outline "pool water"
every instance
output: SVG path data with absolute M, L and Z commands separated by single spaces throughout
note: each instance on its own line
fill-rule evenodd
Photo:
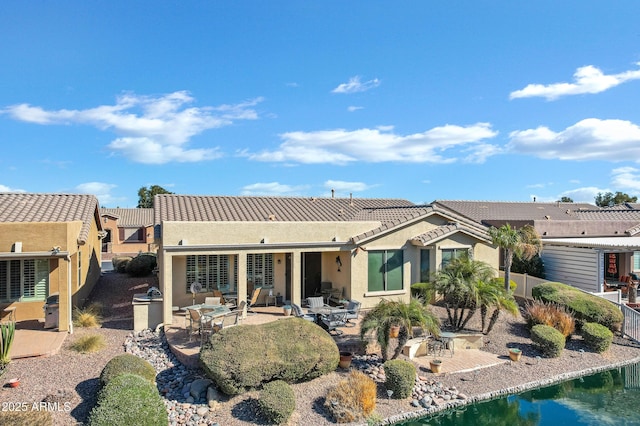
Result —
M 404 426 L 493 425 L 526 426 L 549 425 L 640 425 L 640 363 L 599 373 L 518 394 L 441 412 L 419 419 L 409 421 L 397 424 Z

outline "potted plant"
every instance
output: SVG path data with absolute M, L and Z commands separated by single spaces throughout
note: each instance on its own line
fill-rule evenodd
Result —
M 509 356 L 512 361 L 520 361 L 522 354 L 521 350 L 517 348 L 509 348 Z
M 389 333 L 389 337 L 392 338 L 398 338 L 400 330 L 400 326 L 398 325 L 394 325 L 390 327 Z
M 441 372 L 442 362 L 442 360 L 438 359 L 434 359 L 430 361 L 430 368 L 432 372 L 432 373 L 437 374 Z
M 290 316 L 292 311 L 292 309 L 291 305 L 283 305 L 283 310 L 284 316 Z
M 350 367 L 352 360 L 353 353 L 348 351 L 341 351 L 340 354 L 340 359 L 339 364 L 340 368 L 347 369 Z

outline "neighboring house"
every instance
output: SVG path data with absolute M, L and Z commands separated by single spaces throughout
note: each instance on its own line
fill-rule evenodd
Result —
M 640 272 L 640 204 L 627 203 L 607 208 L 600 208 L 592 204 L 565 203 L 458 201 L 437 200 L 432 204 L 450 209 L 467 218 L 484 225 L 498 227 L 506 223 L 519 227 L 528 224 L 533 225 L 543 239 L 543 250 L 541 257 L 545 266 L 546 279 L 566 283 L 590 292 L 602 292 L 605 280 L 612 282 L 633 271 Z
M 204 294 L 192 295 L 190 291 L 191 284 L 197 281 L 207 293 L 216 289 L 239 294 L 239 300 L 244 300 L 250 287 L 260 287 L 296 304 L 307 297 L 320 294 L 323 283 L 331 282 L 331 288 L 340 289 L 343 298 L 360 300 L 363 307 L 372 307 L 383 298 L 410 300 L 410 284 L 425 280 L 445 262 L 463 253 L 472 252 L 474 258 L 485 261 L 498 269 L 498 249 L 492 246 L 486 227 L 441 207 L 432 205 L 415 205 L 407 200 L 389 199 L 270 197 L 184 196 L 163 193 L 154 198 L 160 286 L 164 296 L 164 322 L 171 324 L 173 306 L 183 307 L 204 300 Z
M 100 239 L 103 233 L 100 221 L 98 199 L 93 195 L 55 194 L 0 193 L 0 314 L 6 307 L 15 307 L 16 320 L 45 320 L 43 307 L 47 297 L 55 293 L 59 293 L 59 330 L 72 332 L 72 306 L 82 306 L 100 276 Z
M 123 255 L 134 256 L 141 252 L 156 252 L 156 247 L 153 240 L 154 235 L 153 226 L 154 214 L 152 208 L 100 208 L 100 214 L 102 221 L 102 226 L 106 233 L 105 237 L 102 241 L 102 252 L 105 260 L 109 259 L 115 255 Z

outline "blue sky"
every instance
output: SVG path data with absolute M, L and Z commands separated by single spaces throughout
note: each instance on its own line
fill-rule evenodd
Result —
M 597 192 L 618 191 L 640 196 L 640 34 L 638 1 L 395 1 L 91 1 L 9 1 L 0 6 L 0 133 L 0 191 L 95 193 L 104 207 L 136 207 L 138 188 L 157 184 L 180 195 L 232 195 L 330 196 L 332 188 L 338 196 L 402 198 L 421 203 L 441 199 L 516 201 L 554 201 L 563 196 L 592 203 Z

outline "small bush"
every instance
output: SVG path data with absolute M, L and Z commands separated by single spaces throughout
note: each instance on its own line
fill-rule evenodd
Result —
M 261 411 L 268 421 L 273 423 L 280 424 L 287 422 L 287 421 L 295 409 L 296 404 L 294 392 L 290 385 L 281 380 L 278 380 L 264 384 L 258 402 Z
M 126 264 L 125 270 L 130 276 L 135 277 L 142 277 L 150 275 L 157 265 L 157 258 L 155 254 L 151 253 L 141 253 Z
M 53 417 L 52 412 L 44 410 L 29 410 L 27 411 L 0 411 L 0 425 L 23 426 L 31 426 L 35 425 L 42 426 L 53 426 Z
M 567 338 L 571 336 L 575 330 L 575 320 L 565 307 L 554 303 L 546 303 L 539 300 L 535 300 L 528 303 L 525 307 L 525 311 L 524 316 L 527 322 L 529 329 L 536 325 L 541 324 L 547 325 L 555 328 L 563 334 Z
M 551 357 L 559 357 L 565 346 L 566 339 L 561 332 L 552 327 L 547 325 L 540 324 L 532 327 L 531 332 L 531 339 L 546 356 Z
M 619 330 L 623 320 L 623 315 L 616 305 L 605 299 L 581 291 L 576 288 L 563 284 L 555 282 L 549 282 L 537 286 L 532 289 L 532 294 L 535 299 L 539 299 L 545 302 L 549 302 L 556 303 L 567 308 L 573 315 L 579 326 L 584 323 L 589 322 L 595 322 L 603 325 L 613 331 Z
M 608 350 L 613 340 L 613 333 L 608 328 L 596 323 L 586 323 L 582 328 L 582 333 L 581 333 L 586 344 L 597 353 L 602 353 Z
M 96 352 L 104 348 L 106 345 L 103 335 L 93 334 L 92 335 L 88 335 L 77 338 L 71 345 L 70 348 L 75 351 L 81 353 L 91 353 Z
M 411 285 L 411 293 L 412 297 L 421 299 L 425 304 L 429 304 L 434 303 L 436 298 L 436 294 L 435 287 L 433 283 L 425 283 L 419 282 Z
M 77 327 L 93 328 L 100 327 L 102 319 L 101 312 L 101 304 L 93 303 L 83 308 L 75 307 L 73 311 L 73 325 Z
M 88 426 L 126 426 L 130 425 L 145 426 L 167 425 L 167 415 L 163 401 L 155 385 L 140 376 L 132 374 L 123 374 L 114 378 L 99 392 L 97 404 L 90 413 Z
M 129 256 L 119 256 L 112 258 L 113 269 L 118 273 L 124 273 L 126 272 L 126 268 L 128 264 L 133 258 Z
M 332 415 L 338 423 L 346 423 L 358 421 L 369 418 L 375 410 L 377 389 L 375 382 L 365 374 L 356 370 L 352 370 L 347 379 L 339 382 L 337 386 L 329 391 L 325 399 L 325 407 Z
M 137 375 L 147 380 L 151 383 L 155 383 L 156 373 L 152 365 L 147 361 L 133 354 L 125 353 L 114 357 L 106 364 L 101 373 L 100 377 L 100 381 L 103 386 L 109 383 L 113 378 L 126 373 Z
M 385 385 L 387 389 L 393 391 L 393 397 L 396 399 L 401 399 L 409 397 L 412 393 L 415 382 L 416 374 L 416 369 L 414 365 L 407 361 L 395 359 L 397 360 L 391 360 L 384 363 L 384 368 L 386 379 Z

